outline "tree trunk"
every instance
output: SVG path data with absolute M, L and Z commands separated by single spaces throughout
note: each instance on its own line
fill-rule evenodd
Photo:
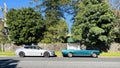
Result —
M 5 50 L 4 44 L 1 44 L 1 51 L 4 52 Z

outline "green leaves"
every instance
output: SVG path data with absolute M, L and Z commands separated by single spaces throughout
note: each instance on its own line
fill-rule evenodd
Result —
M 11 40 L 15 42 L 17 44 L 28 44 L 37 43 L 42 39 L 42 35 L 43 33 L 42 29 L 44 29 L 43 21 L 42 17 L 40 13 L 35 11 L 31 8 L 23 8 L 21 9 L 11 9 L 7 14 L 7 24 L 10 32 L 10 36 Z
M 74 23 L 72 28 L 73 36 L 74 40 L 77 41 L 81 42 L 84 41 L 86 45 L 92 48 L 95 48 L 96 45 L 98 50 L 99 49 L 103 47 L 104 48 L 104 46 L 98 47 L 99 46 L 102 44 L 106 46 L 111 40 L 113 40 L 113 37 L 112 39 L 110 34 L 110 33 L 113 27 L 113 22 L 115 18 L 114 19 L 114 15 L 108 3 L 106 2 L 108 1 L 102 0 L 81 0 L 80 4 L 78 6 L 79 9 L 75 18 L 75 23 Z M 100 49 L 102 50 L 106 50 L 107 49 Z
M 46 43 L 52 43 L 61 42 L 65 42 L 66 34 L 68 30 L 68 27 L 66 21 L 63 19 L 64 15 L 63 17 L 64 13 L 63 15 L 64 10 L 62 9 L 65 9 L 66 6 L 64 5 L 68 5 L 66 4 L 70 3 L 71 0 L 41 0 L 37 1 L 37 3 L 35 8 L 36 8 L 42 12 L 44 13 L 44 17 L 45 21 L 44 19 L 45 23 L 45 30 L 43 34 L 44 34 L 44 38 L 39 42 Z M 32 1 L 35 2 L 36 2 L 36 1 Z
M 103 41 L 107 42 L 108 41 L 108 37 L 104 35 L 100 35 L 102 36 L 99 36 L 98 40 L 99 38 L 99 40 L 105 42 Z
M 96 35 L 100 35 L 105 32 L 105 30 L 96 26 L 97 27 L 91 27 L 89 30 L 89 32 Z

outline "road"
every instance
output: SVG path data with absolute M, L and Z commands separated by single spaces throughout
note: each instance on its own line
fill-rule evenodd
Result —
M 48 58 L 40 57 L 27 57 L 23 58 L 17 57 L 0 57 L 0 68 L 120 68 L 120 58 L 98 58 L 82 57 L 77 57 L 69 58 L 65 57 L 67 58 L 59 57 L 52 57 Z

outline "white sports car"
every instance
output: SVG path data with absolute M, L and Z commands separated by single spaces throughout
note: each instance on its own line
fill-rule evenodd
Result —
M 16 49 L 15 54 L 21 57 L 30 56 L 42 56 L 46 57 L 55 56 L 55 52 L 52 50 L 47 50 L 40 48 L 42 47 L 36 46 L 26 46 L 22 47 L 18 49 Z

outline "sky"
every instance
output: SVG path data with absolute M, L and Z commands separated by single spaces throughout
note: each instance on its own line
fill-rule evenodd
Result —
M 0 5 L 3 9 L 4 7 L 4 3 L 6 3 L 8 8 L 9 9 L 14 8 L 18 8 L 27 7 L 31 6 L 29 2 L 31 1 L 29 0 L 0 0 Z M 2 14 L 1 16 L 2 12 L 1 10 L 0 13 L 0 17 L 4 17 L 3 16 Z
M 30 4 L 30 1 L 32 0 L 0 0 L 0 7 L 4 8 L 4 3 L 6 3 L 8 8 L 8 10 L 12 8 L 14 8 L 18 9 L 24 7 L 30 7 L 34 6 Z M 68 25 L 69 32 L 67 33 L 71 33 L 71 30 L 70 29 L 72 25 L 71 18 L 73 16 L 69 15 L 64 16 L 66 17 L 66 21 Z M 1 10 L 0 11 L 0 18 L 4 17 L 3 16 L 3 14 Z

